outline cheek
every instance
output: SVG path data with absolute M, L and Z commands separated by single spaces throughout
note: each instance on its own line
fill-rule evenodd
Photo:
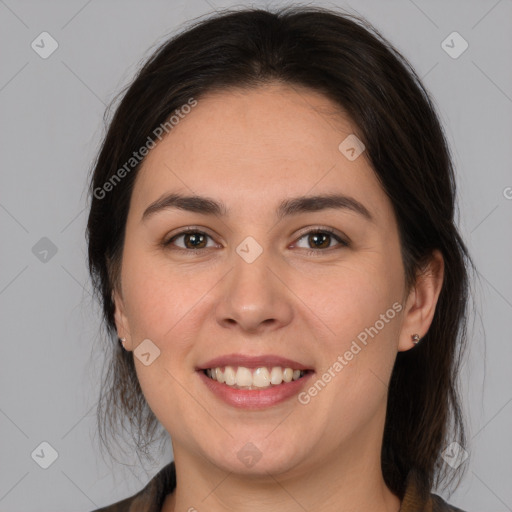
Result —
M 144 366 L 134 354 L 135 366 L 139 383 L 150 408 L 165 428 L 179 438 L 187 436 L 186 425 L 182 418 L 187 417 L 189 421 L 205 421 L 201 414 L 202 409 L 191 400 L 186 384 L 190 378 L 191 366 L 188 361 L 194 348 L 194 342 L 197 338 L 198 326 L 202 325 L 201 311 L 208 299 L 207 292 L 214 284 L 213 276 L 209 276 L 204 273 L 196 278 L 189 273 L 179 271 L 167 264 L 140 251 L 127 252 L 124 263 L 123 290 L 125 295 L 131 335 L 135 342 L 135 346 L 145 339 L 151 339 L 160 350 L 160 354 L 150 366 Z
M 197 278 L 190 272 L 183 272 L 160 258 L 151 258 L 147 253 L 135 250 L 131 251 L 127 250 L 123 268 L 123 290 L 126 296 L 127 310 L 132 335 L 142 339 L 147 338 L 162 342 L 172 336 L 172 332 L 181 332 L 191 321 L 194 317 L 194 313 L 207 292 L 213 285 L 213 277 L 202 272 L 201 279 Z
M 333 410 L 346 410 L 340 403 L 356 405 L 363 401 L 377 404 L 386 388 L 396 356 L 401 315 L 403 304 L 401 304 L 403 279 L 400 260 L 386 260 L 383 256 L 377 259 L 374 252 L 371 260 L 362 258 L 331 273 L 331 277 L 323 287 L 309 287 L 302 292 L 308 294 L 308 303 L 327 328 L 322 330 L 327 334 L 319 342 L 322 348 L 319 354 L 322 365 L 319 377 L 325 372 L 335 373 L 335 378 L 326 375 L 326 380 L 330 380 L 327 401 L 332 401 Z M 340 392 L 344 398 L 339 400 Z
M 336 269 L 331 269 L 324 276 L 316 275 L 305 278 L 301 277 L 303 287 L 300 295 L 307 298 L 307 304 L 329 329 L 330 337 L 343 341 L 354 339 L 358 334 L 378 322 L 377 328 L 381 331 L 389 331 L 391 325 L 395 326 L 396 308 L 392 309 L 394 303 L 401 301 L 403 280 L 399 263 L 388 264 L 383 257 L 377 259 L 373 253 L 372 257 L 362 257 L 354 258 Z M 383 321 L 381 315 L 386 315 Z M 384 320 L 385 328 L 381 325 Z

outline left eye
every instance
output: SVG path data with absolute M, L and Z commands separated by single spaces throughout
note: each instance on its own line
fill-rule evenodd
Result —
M 349 245 L 348 243 L 335 233 L 327 229 L 315 229 L 307 232 L 301 235 L 297 240 L 306 239 L 310 247 L 300 247 L 316 251 L 321 251 L 332 247 L 331 242 L 336 241 L 340 245 L 345 247 Z M 207 245 L 208 239 L 213 240 L 211 236 L 204 232 L 194 229 L 190 229 L 177 234 L 168 240 L 163 242 L 164 247 L 170 246 L 175 244 L 176 240 L 183 239 L 183 246 L 177 245 L 179 250 L 186 250 L 191 249 L 196 251 L 213 247 Z M 294 245 L 299 246 L 297 241 Z
M 298 240 L 303 240 L 301 239 L 306 238 L 308 244 L 312 244 L 313 247 L 306 247 L 306 249 L 310 249 L 319 250 L 326 249 L 331 247 L 331 243 L 333 239 L 343 246 L 348 246 L 348 243 L 342 239 L 332 231 L 323 229 L 325 230 L 316 230 L 310 231 L 302 235 Z

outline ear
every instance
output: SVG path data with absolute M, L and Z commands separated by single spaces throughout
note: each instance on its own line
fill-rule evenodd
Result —
M 418 334 L 421 339 L 427 333 L 433 319 L 439 295 L 442 288 L 444 273 L 444 260 L 440 251 L 436 249 L 433 252 L 428 264 L 424 269 L 417 277 L 415 285 L 412 287 L 407 300 L 399 340 L 398 351 L 407 351 L 415 346 L 412 341 L 412 335 Z
M 115 307 L 114 316 L 117 332 L 119 338 L 126 338 L 126 342 L 123 342 L 123 347 L 127 350 L 131 350 L 131 339 L 129 329 L 128 327 L 129 325 L 128 319 L 125 312 L 125 307 L 122 295 L 116 287 L 112 293 L 112 299 Z

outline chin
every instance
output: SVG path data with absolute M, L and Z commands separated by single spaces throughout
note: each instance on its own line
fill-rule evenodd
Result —
M 219 446 L 220 452 L 204 454 L 212 463 L 223 471 L 241 475 L 259 477 L 266 480 L 270 474 L 274 476 L 287 473 L 294 470 L 302 463 L 305 455 L 301 451 L 305 449 L 302 442 L 300 447 L 292 443 L 286 444 L 283 439 L 269 440 L 264 438 L 260 440 L 248 441 L 237 439 L 231 441 L 229 446 L 224 450 Z

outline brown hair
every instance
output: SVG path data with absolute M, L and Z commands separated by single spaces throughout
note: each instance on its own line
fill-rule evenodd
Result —
M 101 439 L 109 449 L 104 433 L 116 433 L 117 419 L 129 420 L 139 453 L 149 445 L 159 422 L 146 403 L 136 375 L 132 354 L 119 347 L 114 320 L 113 287 L 118 281 L 125 227 L 132 189 L 140 163 L 106 192 L 104 186 L 131 157 L 133 151 L 143 146 L 154 131 L 191 98 L 198 100 L 206 93 L 229 88 L 251 88 L 271 82 L 307 87 L 324 95 L 345 110 L 358 129 L 358 136 L 366 146 L 366 155 L 392 203 L 398 224 L 406 281 L 409 290 L 436 248 L 440 250 L 446 263 L 444 281 L 431 327 L 417 348 L 398 353 L 390 382 L 382 452 L 382 469 L 386 483 L 393 492 L 402 497 L 407 474 L 411 471 L 418 475 L 423 496 L 456 472 L 443 465 L 441 450 L 452 440 L 465 445 L 464 425 L 456 382 L 466 337 L 467 307 L 469 295 L 468 268 L 473 265 L 455 224 L 455 179 L 447 143 L 431 98 L 407 60 L 365 20 L 352 15 L 316 7 L 291 6 L 274 12 L 258 9 L 228 11 L 198 22 L 163 44 L 149 58 L 126 91 L 111 120 L 96 162 L 90 185 L 91 203 L 87 229 L 89 267 L 95 290 L 102 305 L 109 350 L 97 413 Z

